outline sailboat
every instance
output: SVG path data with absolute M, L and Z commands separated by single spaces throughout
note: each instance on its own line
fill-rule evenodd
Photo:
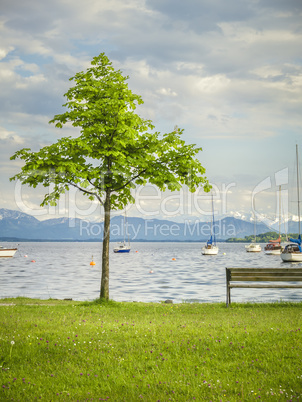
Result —
M 298 239 L 294 239 L 290 238 L 289 240 L 291 243 L 285 246 L 285 247 L 281 254 L 281 257 L 284 262 L 302 262 L 302 250 L 301 245 L 300 216 L 300 201 L 299 178 L 299 166 L 298 149 L 298 145 L 296 145 L 296 154 L 297 176 L 297 200 L 298 208 L 299 230 L 299 234 Z
M 279 186 L 279 236 L 277 240 L 269 240 L 269 243 L 264 247 L 265 254 L 270 255 L 280 255 L 282 250 L 281 243 L 281 186 Z
M 124 241 L 119 243 L 118 244 L 114 249 L 114 253 L 129 253 L 131 249 L 130 244 L 128 229 L 128 221 L 127 223 L 126 220 L 126 215 L 125 213 L 124 218 Z M 126 239 L 125 241 L 126 235 L 126 231 L 128 234 L 128 246 L 126 243 Z M 126 225 L 125 223 L 126 222 Z
M 256 220 L 255 209 L 253 206 L 254 223 L 254 242 L 250 243 L 250 244 L 245 246 L 246 251 L 249 252 L 261 252 L 261 246 L 258 244 L 256 244 Z
M 211 232 L 211 236 L 204 247 L 203 246 L 201 251 L 203 255 L 217 255 L 219 250 L 218 246 L 216 244 L 216 240 L 214 226 L 214 215 L 213 198 L 213 194 L 212 197 L 212 213 Z

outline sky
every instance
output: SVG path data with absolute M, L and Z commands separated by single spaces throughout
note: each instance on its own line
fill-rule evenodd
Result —
M 65 196 L 56 207 L 39 207 L 46 190 L 21 187 L 8 179 L 20 171 L 22 160 L 11 161 L 9 157 L 24 146 L 35 151 L 58 140 L 62 136 L 75 136 L 79 134 L 72 126 L 59 129 L 47 123 L 54 115 L 63 112 L 64 94 L 71 85 L 69 78 L 89 67 L 91 60 L 103 51 L 108 56 L 114 67 L 130 77 L 128 83 L 131 90 L 142 97 L 145 103 L 136 110 L 142 117 L 151 119 L 157 131 L 163 133 L 172 131 L 176 125 L 184 130 L 183 139 L 204 149 L 198 156 L 213 187 L 214 207 L 216 216 L 232 216 L 249 218 L 253 207 L 259 219 L 274 221 L 280 211 L 278 194 L 282 194 L 282 211 L 296 216 L 295 173 L 296 145 L 302 146 L 302 0 L 186 0 L 85 0 L 51 0 L 47 1 L 29 0 L 22 2 L 15 0 L 1 0 L 0 12 L 0 208 L 20 210 L 42 219 L 65 216 L 95 219 L 103 215 L 99 206 L 74 192 Z M 185 188 L 179 193 L 159 193 L 157 189 L 148 187 L 135 190 L 136 204 L 127 210 L 129 215 L 175 220 L 201 219 L 207 220 L 211 211 L 211 198 L 200 189 L 191 195 Z

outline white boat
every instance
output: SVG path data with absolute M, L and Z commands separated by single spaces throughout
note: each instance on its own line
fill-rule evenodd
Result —
M 256 244 L 256 217 L 254 212 L 255 208 L 253 206 L 254 223 L 254 242 L 253 242 L 250 244 L 245 246 L 246 251 L 249 252 L 261 252 L 261 246 L 258 244 Z
M 129 253 L 131 249 L 130 244 L 128 229 L 128 222 L 126 222 L 126 213 L 124 216 L 124 229 L 124 241 L 117 244 L 117 246 L 113 249 L 114 253 Z M 127 246 L 125 239 L 126 235 L 126 231 L 128 234 L 128 244 Z
M 301 247 L 299 244 L 295 244 L 291 243 L 287 245 L 286 245 L 284 249 L 281 254 L 281 259 L 282 257 L 283 262 L 302 262 L 302 256 Z M 290 241 L 293 241 L 293 239 L 290 239 Z M 300 236 L 300 240 L 301 242 L 301 238 Z
M 5 248 L 1 246 L 0 247 L 0 257 L 3 257 L 8 258 L 13 257 L 17 250 L 17 248 Z
M 301 224 L 300 213 L 300 201 L 299 178 L 299 166 L 298 149 L 298 145 L 296 145 L 296 153 L 297 175 L 297 203 L 298 207 L 299 229 L 299 234 L 298 239 L 294 239 L 290 238 L 290 243 L 286 245 L 281 254 L 281 259 L 285 262 L 302 262 L 302 256 L 301 239 L 300 222 Z
M 251 243 L 251 244 L 245 246 L 247 252 L 261 252 L 261 247 L 260 245 L 255 243 Z
M 219 250 L 218 246 L 216 245 L 216 241 L 214 225 L 214 215 L 213 198 L 213 194 L 212 197 L 212 213 L 211 232 L 211 236 L 204 247 L 202 247 L 201 251 L 203 255 L 217 255 Z
M 218 246 L 215 245 L 210 243 L 212 240 L 210 239 L 207 243 L 202 249 L 201 251 L 203 255 L 217 255 L 219 250 Z

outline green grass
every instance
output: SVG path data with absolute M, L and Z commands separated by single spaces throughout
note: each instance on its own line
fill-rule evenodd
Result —
M 100 400 L 119 401 L 251 401 L 255 400 L 272 401 L 294 401 L 302 399 L 302 337 L 300 329 L 302 322 L 302 303 L 246 304 L 232 304 L 232 308 L 226 308 L 224 304 L 201 304 L 119 303 L 115 302 L 99 303 L 48 300 L 44 301 L 19 298 L 2 300 L 0 310 L 0 346 L 1 388 L 0 401 L 96 401 Z

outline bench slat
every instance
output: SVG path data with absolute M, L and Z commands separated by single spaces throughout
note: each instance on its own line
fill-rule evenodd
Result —
M 235 267 L 237 268 L 227 268 L 228 271 L 233 272 L 264 272 L 262 271 L 271 272 L 279 272 L 277 271 L 284 272 L 293 272 L 293 271 L 297 272 L 302 273 L 302 268 L 259 268 L 239 268 Z
M 277 285 L 261 284 L 248 285 L 242 284 L 230 284 L 229 287 L 232 288 L 302 288 L 302 285 L 281 285 L 275 284 Z
M 283 276 L 268 275 L 258 276 L 245 276 L 241 274 L 242 275 L 234 276 L 236 277 L 232 276 L 231 277 L 230 281 L 302 281 L 302 276 L 297 276 L 293 275 L 289 276 L 288 274 Z

